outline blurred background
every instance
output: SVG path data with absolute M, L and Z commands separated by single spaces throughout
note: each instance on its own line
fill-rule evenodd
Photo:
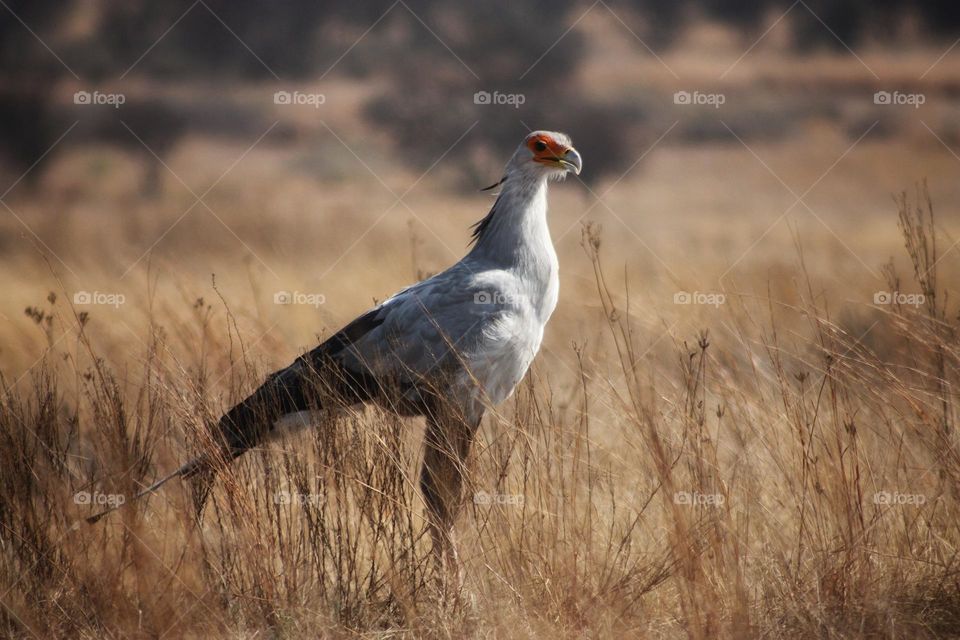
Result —
M 562 347 L 589 334 L 590 309 L 597 312 L 591 267 L 580 246 L 582 223 L 599 223 L 611 271 L 635 292 L 633 314 L 651 336 L 690 334 L 711 311 L 711 304 L 673 304 L 676 293 L 717 292 L 770 295 L 790 303 L 791 274 L 803 249 L 807 267 L 854 327 L 886 284 L 882 265 L 902 252 L 892 195 L 928 180 L 946 258 L 957 238 L 960 197 L 960 6 L 942 2 L 710 1 L 389 2 L 219 1 L 4 0 L 0 12 L 0 263 L 2 277 L 0 369 L 18 377 L 58 338 L 43 330 L 48 291 L 70 300 L 118 363 L 140 348 L 151 318 L 194 318 L 220 297 L 267 366 L 282 364 L 322 335 L 407 283 L 443 269 L 466 251 L 469 225 L 482 217 L 493 200 L 479 189 L 496 181 L 507 158 L 530 129 L 551 129 L 569 132 L 584 159 L 584 173 L 553 190 L 551 223 L 561 260 L 565 291 L 548 346 Z M 183 334 L 183 348 L 189 353 L 194 335 Z
M 946 637 L 960 629 L 957 409 L 960 372 L 960 5 L 946 2 L 786 0 L 599 0 L 334 2 L 223 0 L 0 0 L 0 595 L 0 628 L 12 637 L 194 636 L 209 637 L 518 637 Z M 471 456 L 473 496 L 458 527 L 469 581 L 461 621 L 421 579 L 430 570 L 415 479 L 421 425 L 368 412 L 263 448 L 218 482 L 203 526 L 196 526 L 187 490 L 172 488 L 93 527 L 76 527 L 98 496 L 124 497 L 183 462 L 204 440 L 204 428 L 272 372 L 399 288 L 447 268 L 468 250 L 471 225 L 487 214 L 506 160 L 534 128 L 568 132 L 583 157 L 583 173 L 550 187 L 550 226 L 560 260 L 561 296 L 530 374 L 510 401 L 487 414 Z M 289 491 L 312 499 L 281 508 L 276 491 Z

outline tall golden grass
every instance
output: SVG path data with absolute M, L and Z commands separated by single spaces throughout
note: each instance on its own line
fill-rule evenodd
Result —
M 958 458 L 956 448 L 957 312 L 939 279 L 945 268 L 932 204 L 923 188 L 896 200 L 910 274 L 886 267 L 889 291 L 913 290 L 920 296 L 871 306 L 856 322 L 833 316 L 821 286 L 808 274 L 799 238 L 791 301 L 728 292 L 699 332 L 655 351 L 659 366 L 651 366 L 652 338 L 636 323 L 636 286 L 611 276 L 598 227 L 584 227 L 582 245 L 595 276 L 594 307 L 603 329 L 572 345 L 572 370 L 536 365 L 510 402 L 489 412 L 471 458 L 468 488 L 457 532 L 467 582 L 457 598 L 437 586 L 416 479 L 421 426 L 369 408 L 244 456 L 220 478 L 202 518 L 196 518 L 189 489 L 172 486 L 89 527 L 81 521 L 101 503 L 128 497 L 201 446 L 206 424 L 262 378 L 256 351 L 231 317 L 229 301 L 197 302 L 188 320 L 152 318 L 141 355 L 119 364 L 100 357 L 101 346 L 86 329 L 90 319 L 57 293 L 26 311 L 51 345 L 44 358 L 19 381 L 5 378 L 0 403 L 0 626 L 9 637 L 763 637 L 940 637 L 960 630 Z M 172 356 L 177 334 L 195 341 L 189 357 Z M 57 341 L 76 326 L 76 339 Z

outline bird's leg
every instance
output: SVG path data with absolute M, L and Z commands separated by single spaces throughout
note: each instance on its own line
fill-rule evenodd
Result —
M 461 505 L 465 463 L 479 420 L 467 420 L 455 418 L 438 418 L 430 417 L 426 431 L 424 459 L 421 474 L 421 489 L 426 503 L 435 558 L 442 571 L 451 573 L 459 583 L 463 582 L 453 535 L 453 526 Z

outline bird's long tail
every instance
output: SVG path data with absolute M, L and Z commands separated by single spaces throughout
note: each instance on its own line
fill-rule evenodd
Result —
M 134 496 L 131 502 L 153 493 L 169 481 L 177 477 L 187 477 L 186 474 L 196 472 L 196 468 L 204 464 L 203 457 L 198 457 L 165 476 L 139 492 Z M 114 505 L 86 519 L 88 523 L 93 524 L 97 522 L 103 517 L 129 503 L 125 502 Z
M 108 514 L 123 506 L 155 492 L 172 479 L 179 477 L 183 479 L 200 478 L 202 483 L 197 494 L 197 510 L 201 511 L 207 493 L 219 467 L 261 443 L 273 429 L 279 419 L 288 414 L 320 407 L 317 394 L 309 392 L 315 388 L 315 382 L 306 380 L 305 368 L 295 364 L 275 374 L 249 396 L 222 416 L 213 430 L 215 445 L 214 450 L 197 457 L 139 492 L 131 500 L 108 508 L 86 519 L 88 523 L 95 523 Z

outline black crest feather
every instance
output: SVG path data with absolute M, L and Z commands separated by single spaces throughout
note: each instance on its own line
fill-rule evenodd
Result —
M 486 215 L 486 216 L 471 226 L 472 231 L 470 244 L 473 245 L 477 243 L 483 236 L 489 227 L 498 210 L 498 206 L 501 200 L 501 196 L 498 196 L 490 210 Z

